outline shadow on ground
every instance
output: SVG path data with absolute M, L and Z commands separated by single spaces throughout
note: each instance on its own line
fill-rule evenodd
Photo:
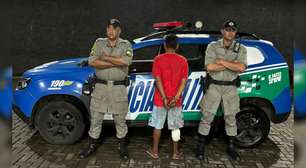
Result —
M 144 151 L 151 146 L 151 137 L 152 129 L 148 127 L 129 128 L 129 137 L 130 141 L 128 149 L 129 149 L 131 159 L 126 161 L 120 160 L 117 149 L 117 140 L 115 137 L 115 128 L 111 126 L 103 127 L 103 141 L 95 155 L 83 160 L 78 159 L 78 154 L 87 144 L 87 136 L 83 137 L 80 141 L 72 145 L 51 145 L 44 141 L 38 133 L 34 134 L 26 143 L 31 149 L 45 160 L 47 160 L 52 163 L 66 167 L 85 167 L 86 165 L 112 167 L 119 167 L 125 165 L 129 167 L 143 167 L 151 165 L 170 166 L 170 165 L 174 166 L 177 164 L 185 164 L 186 167 L 192 167 L 193 165 L 197 165 L 201 166 L 214 164 L 217 165 L 223 165 L 230 162 L 234 165 L 245 166 L 256 166 L 256 163 L 260 163 L 266 167 L 273 165 L 280 157 L 280 149 L 273 141 L 268 138 L 262 145 L 252 149 L 247 149 L 239 148 L 238 150 L 241 157 L 241 161 L 230 161 L 226 154 L 226 143 L 220 135 L 219 138 L 215 138 L 207 145 L 206 152 L 206 158 L 200 162 L 194 156 L 194 151 L 196 147 L 196 128 L 185 128 L 182 130 L 183 140 L 181 147 L 185 157 L 182 160 L 176 161 L 171 160 L 170 147 L 169 131 L 165 130 L 163 132 L 160 144 L 160 159 L 156 160 L 152 160 Z

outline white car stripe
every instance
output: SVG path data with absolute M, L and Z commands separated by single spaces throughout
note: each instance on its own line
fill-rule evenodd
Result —
M 287 64 L 286 66 L 282 66 L 269 68 L 262 69 L 255 71 L 241 73 L 240 75 L 252 74 L 253 73 L 265 71 L 271 70 L 284 68 L 288 68 Z
M 263 66 L 251 68 L 246 69 L 246 71 L 257 70 L 255 69 L 260 69 L 268 67 L 274 67 L 284 65 L 288 65 L 285 63 L 277 63 L 279 64 L 274 64 Z

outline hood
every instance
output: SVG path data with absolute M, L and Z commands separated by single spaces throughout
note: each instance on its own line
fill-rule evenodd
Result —
M 59 60 L 46 63 L 38 66 L 26 71 L 23 75 L 24 76 L 29 76 L 44 75 L 48 75 L 61 73 L 74 73 L 78 71 L 82 71 L 90 69 L 93 69 L 87 66 L 80 66 L 79 64 L 84 61 L 88 61 L 88 57 L 80 57 L 82 58 L 67 59 L 63 60 Z

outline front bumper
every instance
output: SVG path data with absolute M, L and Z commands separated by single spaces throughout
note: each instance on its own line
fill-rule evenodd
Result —
M 271 117 L 271 121 L 276 124 L 279 123 L 281 123 L 287 120 L 290 115 L 291 111 L 289 111 L 289 112 L 276 115 L 276 114 Z
M 13 103 L 12 107 L 15 114 L 16 114 L 24 121 L 28 124 L 30 125 L 34 124 L 31 121 L 32 110 L 36 101 L 29 91 L 26 89 L 22 90 L 18 90 L 14 91 L 13 99 Z
M 34 125 L 30 117 L 28 117 L 24 114 L 18 106 L 14 105 L 12 106 L 13 108 L 13 112 L 19 117 L 27 124 L 32 128 L 34 128 Z

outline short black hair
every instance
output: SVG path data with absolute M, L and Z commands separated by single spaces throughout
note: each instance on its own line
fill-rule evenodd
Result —
M 176 49 L 177 45 L 177 36 L 174 34 L 170 34 L 168 35 L 167 35 L 164 37 L 166 46 L 168 48 Z

